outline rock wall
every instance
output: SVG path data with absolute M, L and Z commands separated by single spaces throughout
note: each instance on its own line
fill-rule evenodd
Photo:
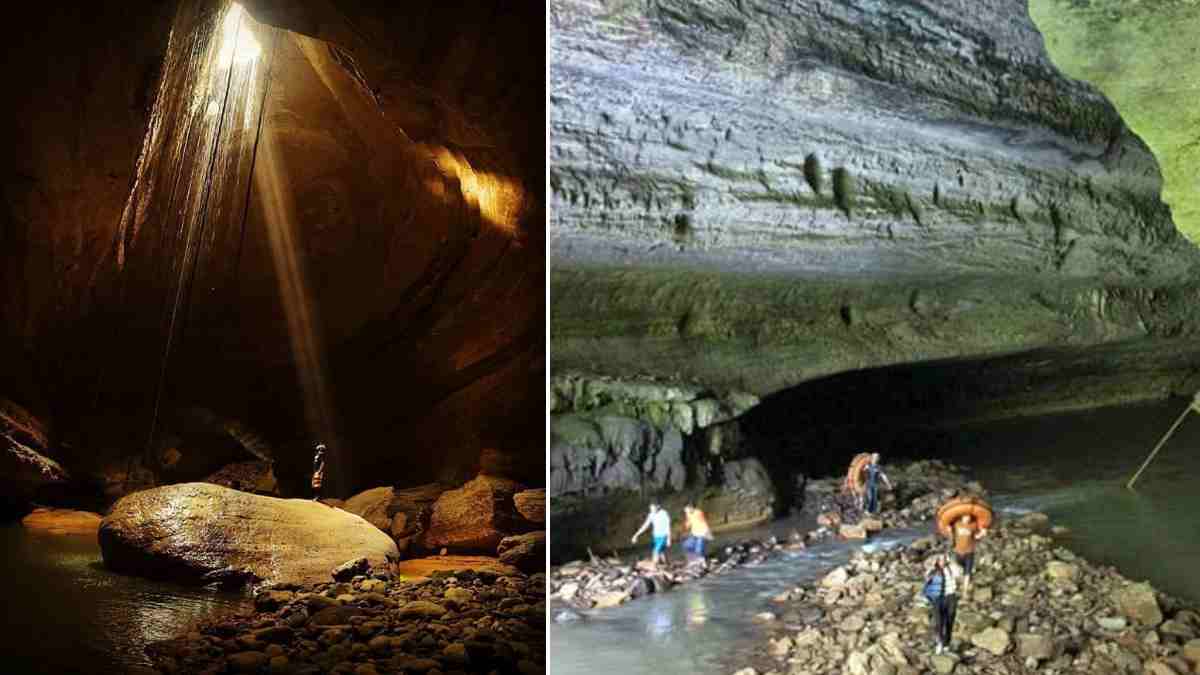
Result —
M 1154 158 L 1095 89 L 1062 76 L 1049 61 L 1022 2 L 825 3 L 626 3 L 611 12 L 586 2 L 560 3 L 553 14 L 552 123 L 552 353 L 555 371 L 572 368 L 617 375 L 645 372 L 763 394 L 818 375 L 854 367 L 1072 343 L 1107 342 L 1147 334 L 1133 314 L 1155 310 L 1143 296 L 1166 293 L 1198 264 L 1196 251 L 1179 235 L 1159 197 L 1161 184 Z M 1133 299 L 1128 316 L 1102 323 L 1070 320 L 1100 293 Z
M 485 447 L 507 456 L 523 480 L 537 479 L 522 457 L 541 453 L 544 365 L 544 13 L 541 7 L 492 2 L 417 7 L 358 4 L 350 8 L 312 0 L 301 3 L 244 2 L 261 25 L 286 29 L 279 40 L 260 39 L 273 67 L 246 221 L 215 222 L 203 246 L 171 356 L 162 411 L 203 407 L 254 428 L 274 447 L 281 486 L 303 486 L 315 431 L 307 426 L 285 302 L 270 242 L 273 214 L 262 181 L 278 181 L 294 201 L 295 263 L 312 290 L 313 333 L 323 342 L 338 439 L 333 439 L 336 479 L 329 485 L 343 494 L 387 480 L 429 481 L 446 469 L 473 476 Z M 171 296 L 170 231 L 153 216 L 131 229 L 121 219 L 143 148 L 178 2 L 68 7 L 55 3 L 21 6 L 10 18 L 23 29 L 5 47 L 14 95 L 0 128 L 7 154 L 0 167 L 0 391 L 54 422 L 60 438 L 87 455 L 116 459 L 145 454 L 165 342 L 163 318 Z

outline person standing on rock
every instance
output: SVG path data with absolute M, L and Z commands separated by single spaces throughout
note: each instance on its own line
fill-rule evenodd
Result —
M 313 471 L 311 481 L 311 485 L 313 493 L 312 501 L 319 501 L 321 488 L 323 483 L 325 470 L 325 454 L 326 446 L 322 443 L 317 443 L 315 447 L 315 452 L 313 460 Z
M 649 508 L 649 515 L 631 539 L 632 543 L 636 543 L 638 538 L 646 529 L 651 528 L 652 538 L 652 561 L 656 566 L 666 562 L 665 552 L 670 545 L 671 541 L 670 529 L 671 525 L 669 513 L 656 503 L 652 503 Z
M 951 535 L 953 548 L 957 563 L 964 569 L 964 577 L 962 587 L 963 596 L 965 599 L 969 591 L 975 559 L 976 542 L 986 534 L 987 530 L 979 528 L 974 518 L 968 514 L 963 514 L 952 526 Z
M 866 476 L 866 486 L 863 499 L 863 510 L 868 513 L 873 514 L 877 513 L 879 508 L 878 497 L 878 482 L 881 478 L 889 490 L 893 489 L 891 482 L 880 466 L 880 453 L 872 453 L 869 462 L 864 469 Z
M 712 538 L 712 534 L 703 511 L 693 505 L 685 505 L 684 512 L 689 535 L 683 542 L 684 550 L 688 557 L 689 563 L 699 561 L 702 565 L 706 560 L 706 542 Z
M 931 568 L 926 574 L 923 594 L 931 602 L 932 614 L 931 621 L 935 642 L 935 654 L 941 654 L 950 648 L 958 601 L 958 588 L 963 576 L 963 569 L 947 555 L 941 554 L 934 557 Z

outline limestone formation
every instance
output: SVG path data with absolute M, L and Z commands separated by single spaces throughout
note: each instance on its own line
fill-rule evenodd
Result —
M 118 572 L 190 583 L 222 582 L 237 585 L 255 583 L 316 583 L 329 580 L 333 569 L 358 558 L 366 558 L 370 567 L 384 569 L 398 553 L 392 539 L 358 516 L 308 500 L 260 496 L 205 483 L 190 483 L 151 489 L 126 496 L 115 504 L 100 526 L 99 539 L 105 565 Z
M 1024 4 L 1015 0 L 924 0 L 906 3 L 763 2 L 751 6 L 680 0 L 610 7 L 567 0 L 552 13 L 551 122 L 552 370 L 666 383 L 716 392 L 743 391 L 761 398 L 839 371 L 950 357 L 990 358 L 1015 351 L 1067 346 L 1066 355 L 1094 364 L 1139 362 L 1117 344 L 1139 340 L 1156 358 L 1156 379 L 1105 368 L 1110 400 L 1157 397 L 1188 370 L 1166 355 L 1194 365 L 1200 356 L 1182 337 L 1200 330 L 1195 304 L 1198 251 L 1178 233 L 1162 200 L 1158 166 L 1147 148 L 1098 90 L 1057 70 Z

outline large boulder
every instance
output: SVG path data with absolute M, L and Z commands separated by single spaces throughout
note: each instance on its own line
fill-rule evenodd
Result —
M 534 573 L 545 569 L 545 552 L 546 534 L 543 530 L 520 535 L 516 535 L 504 538 L 499 544 L 497 551 L 500 562 L 511 565 L 527 573 Z
M 391 503 L 388 510 L 391 519 L 389 530 L 402 554 L 409 553 L 424 549 L 424 534 L 428 529 L 435 502 L 446 490 L 446 486 L 436 483 L 431 483 L 414 487 L 394 490 Z
M 207 477 L 203 481 L 233 489 L 266 495 L 279 495 L 279 490 L 278 482 L 275 476 L 271 462 L 259 460 L 228 464 Z
M 514 481 L 484 475 L 480 475 L 460 488 L 443 493 L 434 504 L 429 527 L 424 539 L 424 546 L 433 549 L 445 548 L 458 553 L 493 553 L 503 538 L 532 529 L 517 511 L 512 497 L 524 488 Z
M 255 495 L 205 483 L 185 483 L 133 493 L 118 501 L 100 525 L 99 540 L 105 565 L 118 572 L 183 582 L 270 583 L 315 583 L 329 581 L 331 570 L 350 560 L 364 556 L 372 566 L 383 566 L 398 555 L 392 539 L 358 516 L 310 500 L 284 499 Z
M 544 489 L 535 489 L 519 492 L 514 495 L 514 501 L 517 511 L 529 522 L 539 525 L 545 525 L 546 494 Z
M 366 490 L 346 500 L 342 507 L 345 510 L 361 517 L 384 532 L 390 532 L 392 519 L 388 512 L 394 496 L 394 490 L 390 485 Z

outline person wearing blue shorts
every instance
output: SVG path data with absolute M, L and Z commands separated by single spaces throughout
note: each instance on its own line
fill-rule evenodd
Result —
M 652 539 L 652 562 L 656 565 L 666 562 L 666 551 L 671 543 L 671 525 L 669 513 L 656 503 L 651 503 L 648 516 L 641 526 L 631 539 L 632 543 L 636 543 L 641 534 L 648 529 L 651 529 Z

